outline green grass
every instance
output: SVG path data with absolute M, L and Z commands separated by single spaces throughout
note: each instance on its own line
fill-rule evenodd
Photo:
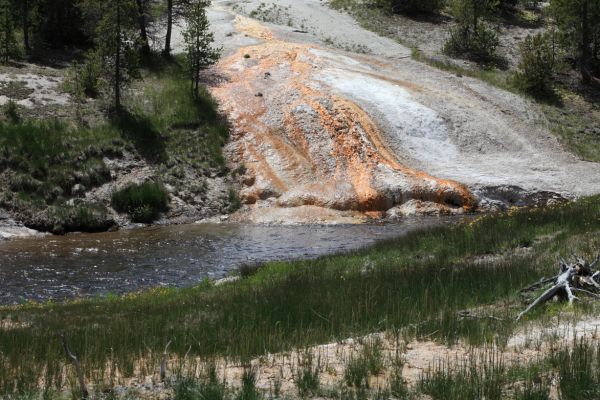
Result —
M 359 388 L 369 388 L 369 377 L 378 374 L 384 369 L 382 352 L 381 341 L 375 339 L 365 344 L 360 354 L 355 357 L 353 357 L 349 360 L 344 373 L 344 378 L 347 385 Z
M 179 56 L 174 62 L 148 76 L 140 93 L 134 100 L 133 110 L 134 114 L 147 116 L 147 123 L 156 131 L 164 136 L 164 151 L 173 159 L 177 159 L 188 165 L 203 168 L 224 168 L 225 160 L 222 154 L 222 148 L 229 136 L 228 124 L 217 111 L 218 105 L 207 90 L 202 89 L 197 100 L 193 98 L 189 82 L 182 67 L 184 60 Z
M 573 94 L 563 90 L 561 96 L 565 105 L 561 107 L 550 105 L 543 105 L 543 110 L 545 115 L 554 134 L 558 136 L 563 144 L 572 152 L 587 161 L 600 162 L 600 112 L 596 104 L 586 102 L 581 98 Z
M 184 375 L 177 377 L 177 380 L 173 384 L 174 400 L 196 400 L 200 399 L 205 400 L 224 400 L 229 398 L 229 391 L 227 387 L 224 383 L 219 381 L 215 365 L 209 363 L 207 370 L 203 372 L 205 376 L 200 379 Z
M 544 276 L 556 273 L 556 255 L 574 252 L 591 256 L 600 246 L 598 231 L 600 212 L 600 196 L 563 206 L 483 217 L 472 223 L 415 233 L 360 251 L 308 261 L 270 263 L 246 279 L 219 287 L 206 282 L 196 287 L 179 290 L 162 288 L 126 296 L 76 301 L 63 304 L 37 304 L 0 308 L 0 318 L 18 322 L 15 328 L 0 330 L 0 393 L 24 392 L 39 389 L 40 378 L 46 377 L 46 388 L 52 389 L 62 384 L 60 371 L 66 360 L 55 333 L 65 331 L 90 380 L 96 382 L 110 374 L 112 364 L 126 377 L 136 371 L 155 371 L 166 342 L 173 340 L 170 351 L 181 356 L 191 347 L 190 355 L 206 357 L 224 356 L 233 359 L 246 359 L 269 352 L 278 352 L 380 331 L 394 331 L 406 337 L 424 337 L 452 344 L 461 338 L 472 344 L 503 343 L 515 327 L 514 318 L 522 307 L 515 298 L 519 288 Z M 459 311 L 484 305 L 493 307 L 488 313 L 505 319 L 482 322 L 456 318 Z M 497 262 L 478 262 L 476 256 L 506 254 Z M 511 251 L 524 246 L 533 247 L 523 255 L 513 257 Z M 527 318 L 535 318 L 544 313 L 543 306 Z M 538 239 L 553 234 L 554 239 Z
M 504 398 L 503 391 L 503 386 L 506 382 L 507 375 L 505 366 L 495 351 L 489 351 L 477 356 L 472 356 L 468 362 L 454 370 L 445 363 L 441 362 L 422 378 L 418 385 L 419 391 L 428 395 L 437 400 L 479 399 L 500 400 Z
M 119 148 L 114 144 L 119 135 L 109 129 L 85 129 L 71 128 L 58 122 L 41 122 L 27 121 L 20 124 L 0 124 L 1 171 L 9 172 L 10 184 L 14 192 L 23 191 L 43 199 L 49 204 L 53 204 L 57 197 L 69 196 L 74 185 L 80 183 L 91 186 L 104 182 L 109 178 L 106 167 L 102 161 L 102 155 L 119 153 Z M 29 178 L 28 182 L 23 182 L 24 176 Z
M 502 89 L 516 93 L 520 93 L 515 86 L 512 85 L 511 80 L 511 74 L 491 66 L 476 68 L 466 68 L 443 58 L 430 57 L 426 55 L 417 48 L 412 48 L 411 56 L 415 60 L 445 71 L 451 72 L 457 75 L 463 76 L 467 76 L 481 80 L 494 86 Z
M 313 354 L 309 352 L 306 354 L 302 355 L 298 362 L 298 366 L 294 380 L 299 396 L 303 398 L 310 396 L 314 396 L 318 394 L 321 387 L 320 378 L 320 361 L 313 363 Z
M 561 400 L 600 399 L 600 348 L 594 340 L 578 339 L 570 343 L 554 343 L 552 349 L 542 358 L 527 365 L 519 364 L 508 366 L 496 351 L 488 350 L 477 354 L 473 353 L 468 361 L 461 365 L 450 366 L 451 361 L 441 362 L 430 371 L 422 376 L 417 386 L 417 392 L 427 394 L 434 400 L 491 399 L 540 400 L 549 398 L 553 376 L 558 385 Z
M 168 207 L 168 194 L 162 185 L 154 182 L 146 182 L 141 184 L 132 184 L 112 194 L 111 203 L 115 210 L 129 213 L 134 222 L 151 222 L 155 220 L 160 212 L 166 211 Z

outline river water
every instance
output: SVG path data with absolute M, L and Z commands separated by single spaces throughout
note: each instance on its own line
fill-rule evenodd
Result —
M 79 296 L 100 295 L 111 293 L 119 294 L 157 286 L 187 286 L 195 284 L 207 277 L 212 279 L 221 278 L 244 263 L 312 258 L 328 254 L 352 250 L 386 239 L 393 238 L 417 229 L 457 221 L 437 218 L 417 218 L 400 223 L 379 225 L 295 226 L 236 225 L 230 224 L 211 225 L 205 224 L 155 227 L 96 234 L 74 234 L 60 237 L 48 236 L 0 242 L 0 304 L 12 304 L 30 301 L 62 300 Z

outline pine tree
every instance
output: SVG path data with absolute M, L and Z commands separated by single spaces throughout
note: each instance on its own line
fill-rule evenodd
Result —
M 520 45 L 521 60 L 518 67 L 518 71 L 514 75 L 515 84 L 522 90 L 538 97 L 549 97 L 553 95 L 554 91 L 554 84 L 553 79 L 557 64 L 556 59 L 556 52 L 554 44 L 554 36 L 548 33 L 527 37 Z
M 450 54 L 463 55 L 478 61 L 488 62 L 493 60 L 496 56 L 495 52 L 499 42 L 496 32 L 488 25 L 487 21 L 493 18 L 493 15 L 499 4 L 498 0 L 454 0 L 452 4 L 453 14 L 457 23 L 445 45 L 445 51 Z
M 195 98 L 199 98 L 200 71 L 205 68 L 215 63 L 219 58 L 221 53 L 221 49 L 213 48 L 214 37 L 213 33 L 209 31 L 209 22 L 206 13 L 206 8 L 210 3 L 210 1 L 204 0 L 197 0 L 190 8 L 187 18 L 187 27 L 184 33 L 184 38 L 186 46 L 188 66 L 191 80 L 193 94 Z
M 42 45 L 54 48 L 60 48 L 73 45 L 85 47 L 91 45 L 90 40 L 93 35 L 96 21 L 85 17 L 82 12 L 89 2 L 98 0 L 28 0 L 32 35 L 33 46 L 37 46 Z M 19 2 L 23 0 L 16 0 Z
M 17 44 L 14 29 L 14 24 L 10 1 L 8 0 L 0 0 L 0 60 L 4 63 L 8 63 L 9 59 L 17 54 Z
M 551 7 L 557 24 L 560 30 L 564 47 L 574 55 L 578 63 L 582 79 L 586 83 L 590 83 L 593 75 L 600 75 L 600 0 L 551 0 Z
M 24 48 L 26 53 L 29 53 L 31 49 L 30 44 L 29 36 L 30 16 L 30 0 L 21 0 L 21 16 Z
M 149 13 L 150 0 L 135 0 L 136 2 L 138 14 L 138 22 L 140 33 L 140 42 L 141 52 L 144 57 L 150 56 L 150 48 L 147 30 L 148 26 L 150 11 Z
M 113 0 L 109 1 L 100 1 L 95 3 L 101 17 L 96 30 L 97 50 L 102 61 L 104 78 L 112 96 L 112 105 L 117 113 L 122 112 L 122 92 L 131 79 L 138 74 L 138 63 L 133 43 L 135 42 L 132 28 L 135 24 L 137 15 L 136 4 L 131 0 Z
M 437 13 L 445 6 L 446 0 L 378 0 L 377 5 L 382 5 L 385 7 L 390 7 L 393 13 L 404 13 L 408 14 L 417 13 Z

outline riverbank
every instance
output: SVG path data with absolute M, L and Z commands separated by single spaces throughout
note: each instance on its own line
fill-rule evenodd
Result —
M 46 398 L 60 398 L 76 388 L 71 368 L 66 366 L 63 350 L 56 332 L 66 332 L 72 350 L 79 356 L 89 383 L 99 399 L 108 395 L 125 398 L 147 382 L 155 382 L 146 395 L 155 398 L 175 396 L 173 390 L 187 376 L 193 385 L 202 383 L 195 378 L 209 361 L 227 360 L 228 365 L 246 365 L 250 359 L 382 332 L 392 332 L 394 337 L 407 343 L 413 340 L 477 348 L 489 345 L 504 347 L 517 330 L 531 328 L 532 321 L 574 318 L 591 310 L 584 301 L 573 309 L 559 304 L 542 307 L 524 321 L 515 322 L 515 317 L 523 307 L 518 290 L 541 277 L 555 274 L 557 256 L 577 253 L 591 258 L 600 249 L 600 197 L 591 197 L 569 204 L 541 209 L 515 210 L 452 227 L 436 228 L 412 234 L 359 251 L 300 262 L 273 262 L 258 268 L 246 268 L 239 271 L 243 279 L 217 286 L 208 281 L 196 287 L 179 290 L 162 288 L 120 297 L 0 308 L 0 353 L 4 367 L 0 374 L 0 394 L 46 392 Z M 323 384 L 315 396 L 338 398 L 340 391 L 326 392 L 328 388 L 338 388 L 357 396 L 359 387 L 346 384 L 343 377 L 338 376 L 334 383 Z M 168 342 L 168 382 L 173 384 L 159 384 L 158 372 L 165 346 Z M 181 360 L 198 358 L 203 362 L 189 370 Z M 459 315 L 486 315 L 482 318 L 461 318 Z M 317 368 L 322 375 L 327 371 L 324 364 Z M 240 381 L 227 383 L 239 388 Z M 393 381 L 385 380 L 386 388 Z
M 7 87 L 27 87 L 23 77 L 54 75 L 54 92 L 61 102 L 28 104 L 26 100 L 41 95 L 34 90 L 24 91 L 16 113 L 20 115 L 19 121 L 0 120 L 2 154 L 0 165 L 0 211 L 7 216 L 0 221 L 0 230 L 21 225 L 39 231 L 60 234 L 77 231 L 96 232 L 109 230 L 139 222 L 153 222 L 157 224 L 189 223 L 234 211 L 239 207 L 237 192 L 239 166 L 226 163 L 222 149 L 229 136 L 227 123 L 217 110 L 217 106 L 209 93 L 203 90 L 199 100 L 194 100 L 189 90 L 182 56 L 165 62 L 158 57 L 153 69 L 142 70 L 143 79 L 135 83 L 127 95 L 128 111 L 118 117 L 107 114 L 103 102 L 97 99 L 85 99 L 80 103 L 70 98 L 65 85 L 69 70 L 44 68 L 29 63 L 18 68 L 6 67 Z M 132 187 L 140 193 L 125 192 L 139 200 L 134 205 L 124 199 L 121 207 L 115 204 L 114 194 Z M 157 196 L 147 186 L 164 198 L 166 203 L 157 208 L 151 201 Z

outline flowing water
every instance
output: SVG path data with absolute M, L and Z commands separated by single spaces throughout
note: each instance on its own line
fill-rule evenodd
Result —
M 420 218 L 405 221 L 399 224 L 318 226 L 314 225 L 293 226 L 237 225 L 228 224 L 212 225 L 207 224 L 156 227 L 97 234 L 74 234 L 61 237 L 49 236 L 0 242 L 0 304 L 10 304 L 28 301 L 60 300 L 77 296 L 101 295 L 108 293 L 124 293 L 157 286 L 187 286 L 195 284 L 206 278 L 221 278 L 244 263 L 255 263 L 273 260 L 305 259 L 355 249 L 423 227 L 456 221 L 437 218 Z

